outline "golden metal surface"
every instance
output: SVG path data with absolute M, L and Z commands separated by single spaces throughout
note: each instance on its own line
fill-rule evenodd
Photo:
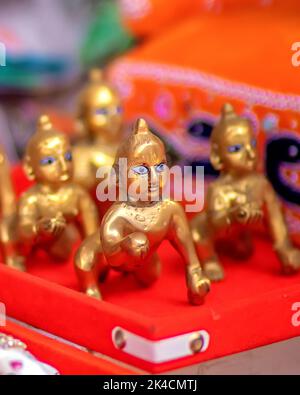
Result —
M 18 228 L 20 241 L 27 252 L 36 246 L 43 246 L 51 256 L 57 259 L 66 259 L 72 250 L 73 244 L 81 231 L 84 237 L 94 233 L 99 225 L 97 207 L 86 190 L 72 181 L 73 164 L 71 148 L 67 137 L 62 133 L 54 129 L 48 117 L 44 115 L 40 117 L 37 130 L 28 142 L 24 159 L 24 169 L 29 179 L 34 180 L 34 185 L 21 195 L 18 205 Z
M 256 139 L 249 121 L 235 114 L 234 109 L 229 103 L 223 107 L 221 118 L 211 134 L 211 153 L 210 157 L 213 167 L 220 172 L 219 177 L 209 186 L 206 198 L 206 208 L 204 212 L 199 214 L 193 219 L 191 224 L 193 236 L 199 256 L 202 256 L 204 249 L 206 257 L 204 265 L 204 269 L 208 277 L 215 281 L 223 279 L 224 272 L 217 256 L 218 246 L 235 258 L 244 258 L 250 255 L 253 248 L 251 234 L 251 225 L 258 222 L 266 222 L 273 241 L 273 246 L 281 261 L 284 272 L 288 273 L 300 270 L 300 251 L 293 247 L 289 237 L 286 223 L 281 208 L 280 203 L 271 185 L 265 176 L 257 171 L 258 152 L 256 146 Z M 223 238 L 224 244 L 220 243 Z
M 17 253 L 16 236 L 16 227 L 17 213 L 16 206 L 17 208 L 16 198 L 11 179 L 10 168 L 6 157 L 3 148 L 1 146 L 0 148 L 0 208 L 1 216 L 0 227 L 1 253 L 2 251 L 3 259 L 7 266 L 24 271 L 24 259 Z
M 119 144 L 123 137 L 122 120 L 122 109 L 119 96 L 111 86 L 104 81 L 101 70 L 95 69 L 91 71 L 88 85 L 83 91 L 79 100 L 79 106 L 76 123 L 77 127 L 77 134 L 80 138 L 80 142 L 76 144 L 73 150 L 74 162 L 74 180 L 81 185 L 89 189 L 95 186 L 97 182 L 96 175 L 97 169 L 101 166 L 112 166 Z
M 162 191 L 165 183 L 166 159 L 165 148 L 161 140 L 150 132 L 146 123 L 143 119 L 139 119 L 131 135 L 120 147 L 116 156 L 114 169 L 119 170 L 125 170 L 119 168 L 119 159 L 127 159 L 127 166 L 125 176 L 127 178 L 126 201 L 116 201 L 107 212 L 103 219 L 99 230 L 83 242 L 76 255 L 75 265 L 83 290 L 90 295 L 100 298 L 101 296 L 98 284 L 99 275 L 105 278 L 108 269 L 112 268 L 121 272 L 132 273 L 142 286 L 150 286 L 160 275 L 160 261 L 157 250 L 163 240 L 168 239 L 182 256 L 186 265 L 186 280 L 189 301 L 193 304 L 201 304 L 210 288 L 210 282 L 203 274 L 193 243 L 187 219 L 184 211 L 179 203 L 169 200 L 162 199 Z M 139 199 L 133 191 L 134 182 L 141 186 L 146 175 L 147 188 Z M 120 190 L 124 187 L 119 183 Z M 142 192 L 138 187 L 136 192 Z

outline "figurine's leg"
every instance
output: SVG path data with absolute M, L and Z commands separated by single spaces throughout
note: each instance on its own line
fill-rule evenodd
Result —
M 159 278 L 161 270 L 161 265 L 159 257 L 157 253 L 154 253 L 149 260 L 147 260 L 143 263 L 141 267 L 134 271 L 134 276 L 137 280 L 142 286 L 147 287 L 151 285 L 153 283 Z
M 99 230 L 95 233 L 84 240 L 77 252 L 75 258 L 75 268 L 80 285 L 83 290 L 87 295 L 98 299 L 102 299 L 100 290 L 98 285 L 98 281 L 99 277 L 103 277 L 107 275 L 108 267 L 104 256 L 102 253 Z
M 268 224 L 269 231 L 273 241 L 273 247 L 276 252 L 278 257 L 281 262 L 282 268 L 284 274 L 292 274 L 300 270 L 300 250 L 294 247 L 289 235 L 288 227 L 278 198 L 275 193 L 271 185 L 268 182 L 267 185 L 264 189 L 266 206 L 267 211 L 265 216 L 266 224 Z
M 77 229 L 73 224 L 69 224 L 65 229 L 60 236 L 49 248 L 49 252 L 51 256 L 55 259 L 60 260 L 67 260 L 70 256 L 74 245 L 78 240 L 80 235 Z
M 200 267 L 196 267 L 192 268 L 188 266 L 186 268 L 186 281 L 188 297 L 189 302 L 193 305 L 201 305 L 204 301 L 207 294 L 210 290 L 210 281 L 203 272 Z
M 1 221 L 0 228 L 1 250 L 5 264 L 9 267 L 16 269 L 20 271 L 26 271 L 25 262 L 25 258 L 19 254 L 17 247 L 16 238 L 13 234 L 13 228 L 16 229 L 15 218 L 3 220 Z
M 196 216 L 191 222 L 191 226 L 192 234 L 196 249 L 198 257 L 203 266 L 204 271 L 207 277 L 212 281 L 220 281 L 224 279 L 224 271 L 222 266 L 220 263 L 217 255 L 214 248 L 213 238 L 209 236 L 207 229 L 206 213 L 203 213 Z

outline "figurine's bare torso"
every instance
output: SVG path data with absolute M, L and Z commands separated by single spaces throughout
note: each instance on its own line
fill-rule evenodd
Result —
M 56 192 L 49 192 L 49 190 L 39 185 L 35 185 L 32 187 L 21 196 L 19 206 L 20 207 L 19 211 L 21 220 L 30 217 L 30 220 L 36 221 L 44 217 L 55 217 L 59 213 L 68 221 L 70 221 L 79 214 L 79 203 L 82 193 L 82 189 L 76 185 L 72 184 L 61 186 Z
M 102 245 L 107 261 L 113 266 L 121 266 L 125 270 L 132 268 L 132 263 L 134 256 L 131 251 L 124 252 L 124 249 L 115 250 L 114 238 L 109 238 L 116 228 L 120 229 L 120 238 L 125 238 L 131 235 L 135 235 L 142 234 L 145 242 L 145 247 L 142 259 L 145 260 L 149 259 L 157 249 L 163 240 L 170 236 L 170 227 L 176 208 L 177 203 L 169 201 L 162 202 L 156 202 L 150 206 L 140 207 L 133 206 L 127 203 L 115 203 L 108 212 L 105 217 L 104 226 L 101 227 L 100 236 L 102 240 Z M 137 253 L 137 257 L 140 261 L 141 256 Z

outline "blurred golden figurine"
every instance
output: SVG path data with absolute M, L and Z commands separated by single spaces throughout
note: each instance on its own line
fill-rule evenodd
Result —
M 219 177 L 209 186 L 206 198 L 206 208 L 204 212 L 199 214 L 191 222 L 193 237 L 197 247 L 198 254 L 204 261 L 204 269 L 206 274 L 211 280 L 216 281 L 223 279 L 224 275 L 223 269 L 217 256 L 217 251 L 221 250 L 237 259 L 247 258 L 251 255 L 253 248 L 251 234 L 251 224 L 261 222 L 266 224 L 273 242 L 274 248 L 280 260 L 284 273 L 290 273 L 300 269 L 300 251 L 293 247 L 289 237 L 286 223 L 281 208 L 279 200 L 267 178 L 256 170 L 257 162 L 257 152 L 255 135 L 249 121 L 235 114 L 233 107 L 229 104 L 225 104 L 222 110 L 221 119 L 212 132 L 210 160 L 214 168 L 220 172 Z M 205 252 L 206 258 L 202 257 Z
M 192 240 L 191 234 L 184 210 L 179 203 L 166 199 L 162 199 L 162 192 L 166 182 L 167 169 L 165 148 L 161 140 L 150 132 L 146 123 L 143 119 L 139 119 L 132 134 L 120 147 L 117 154 L 114 167 L 116 171 L 122 173 L 125 180 L 126 188 L 117 177 L 120 194 L 125 190 L 124 201 L 116 201 L 108 211 L 102 221 L 100 230 L 85 240 L 76 254 L 75 266 L 83 289 L 91 296 L 101 298 L 98 282 L 99 276 L 103 278 L 109 268 L 125 273 L 132 273 L 140 284 L 144 286 L 150 286 L 160 275 L 160 261 L 157 250 L 163 240 L 169 239 L 182 256 L 186 265 L 186 280 L 189 301 L 193 304 L 201 304 L 210 288 L 210 282 L 203 274 Z M 120 163 L 125 160 L 128 166 Z
M 44 115 L 40 117 L 37 130 L 28 142 L 24 159 L 24 169 L 28 178 L 35 181 L 34 185 L 21 195 L 18 207 L 18 224 L 19 236 L 22 244 L 30 250 L 35 247 L 44 247 L 50 255 L 57 259 L 66 259 L 71 252 L 74 242 L 78 236 L 78 221 L 81 225 L 82 236 L 85 237 L 95 232 L 99 225 L 97 209 L 89 194 L 81 187 L 71 181 L 73 166 L 71 149 L 67 136 L 54 129 L 48 117 Z
M 17 252 L 17 233 L 16 228 L 17 212 L 16 208 L 17 208 L 16 198 L 12 183 L 9 165 L 2 147 L 0 147 L 0 195 L 1 215 L 0 228 L 1 248 L 4 261 L 7 266 L 20 270 L 24 270 L 24 260 Z
M 97 69 L 93 69 L 90 73 L 90 80 L 88 85 L 81 94 L 79 102 L 79 109 L 76 122 L 77 128 L 77 132 L 81 140 L 73 149 L 74 163 L 74 181 L 89 189 L 93 188 L 97 184 L 96 173 L 97 169 L 102 166 L 111 166 L 113 165 L 117 149 L 123 136 L 122 121 L 122 109 L 119 96 L 110 85 L 104 81 L 101 70 Z

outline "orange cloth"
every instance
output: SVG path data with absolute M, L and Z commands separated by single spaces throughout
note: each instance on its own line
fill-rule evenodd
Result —
M 120 0 L 120 5 L 121 15 L 125 26 L 133 33 L 137 36 L 150 36 L 159 33 L 172 25 L 180 22 L 186 18 L 192 16 L 210 13 L 217 14 L 228 11 L 237 10 L 244 10 L 250 8 L 266 8 L 287 7 L 297 3 L 298 0 L 207 0 L 172 0 L 172 2 L 164 0 Z

